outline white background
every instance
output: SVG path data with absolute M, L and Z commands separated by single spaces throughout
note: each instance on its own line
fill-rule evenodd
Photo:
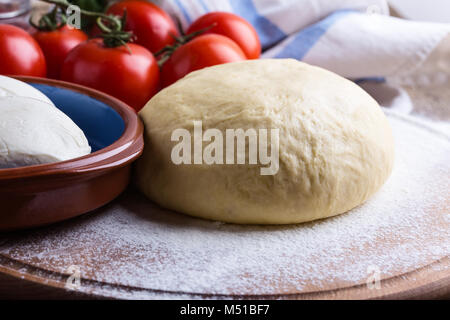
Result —
M 388 0 L 391 6 L 396 9 L 405 17 L 410 19 L 426 21 L 445 22 L 450 22 L 450 0 Z

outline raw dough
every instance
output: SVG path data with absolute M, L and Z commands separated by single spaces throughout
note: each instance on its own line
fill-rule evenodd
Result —
M 381 187 L 391 173 L 394 156 L 394 145 L 391 129 L 385 116 L 376 101 L 354 83 L 326 70 L 293 60 L 271 60 L 267 59 L 241 62 L 217 66 L 194 72 L 157 94 L 140 113 L 145 125 L 145 143 L 144 154 L 137 164 L 135 179 L 140 190 L 152 200 L 164 207 L 194 216 L 227 222 L 255 224 L 283 224 L 304 222 L 341 214 L 363 203 Z M 260 169 L 265 165 L 238 164 L 230 165 L 185 164 L 175 165 L 171 159 L 172 148 L 179 142 L 171 141 L 172 132 L 179 128 L 186 128 L 192 135 L 194 120 L 202 121 L 203 132 L 210 128 L 216 128 L 225 134 L 226 129 L 279 128 L 279 171 L 274 175 L 261 175 Z
M 47 103 L 37 99 L 14 96 L 0 98 L 0 168 L 8 168 L 48 163 L 67 160 L 83 156 L 90 153 L 91 149 L 85 136 L 81 129 L 67 116 L 55 107 Z

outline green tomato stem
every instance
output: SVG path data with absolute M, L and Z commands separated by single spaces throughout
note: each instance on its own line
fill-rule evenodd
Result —
M 80 8 L 80 14 L 91 17 L 96 17 L 96 23 L 99 28 L 103 33 L 99 36 L 104 39 L 104 45 L 111 48 L 120 46 L 125 45 L 130 53 L 131 55 L 131 51 L 126 44 L 132 40 L 133 36 L 132 32 L 127 32 L 123 30 L 125 24 L 126 18 L 126 10 L 122 18 L 117 16 L 96 12 L 84 10 Z M 53 4 L 58 7 L 67 10 L 68 7 L 73 5 L 66 0 L 40 0 L 48 3 Z M 104 21 L 108 22 L 108 27 L 104 22 Z

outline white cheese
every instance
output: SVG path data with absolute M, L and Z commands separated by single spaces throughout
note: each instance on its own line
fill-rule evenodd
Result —
M 44 101 L 54 106 L 54 105 L 48 97 L 38 90 L 24 82 L 8 77 L 0 75 L 0 99 L 9 96 L 19 96 L 32 98 Z
M 90 153 L 91 149 L 83 132 L 71 119 L 62 112 L 48 103 L 36 99 L 14 96 L 0 98 L 0 168 L 8 168 L 48 163 L 68 160 L 86 155 Z

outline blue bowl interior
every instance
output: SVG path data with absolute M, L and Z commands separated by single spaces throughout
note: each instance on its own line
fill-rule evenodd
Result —
M 82 129 L 88 140 L 93 152 L 104 148 L 112 144 L 121 137 L 125 129 L 125 124 L 122 118 L 113 108 L 102 102 L 86 95 L 66 89 L 40 84 L 31 83 L 29 84 L 43 93 L 63 112 L 68 116 Z

